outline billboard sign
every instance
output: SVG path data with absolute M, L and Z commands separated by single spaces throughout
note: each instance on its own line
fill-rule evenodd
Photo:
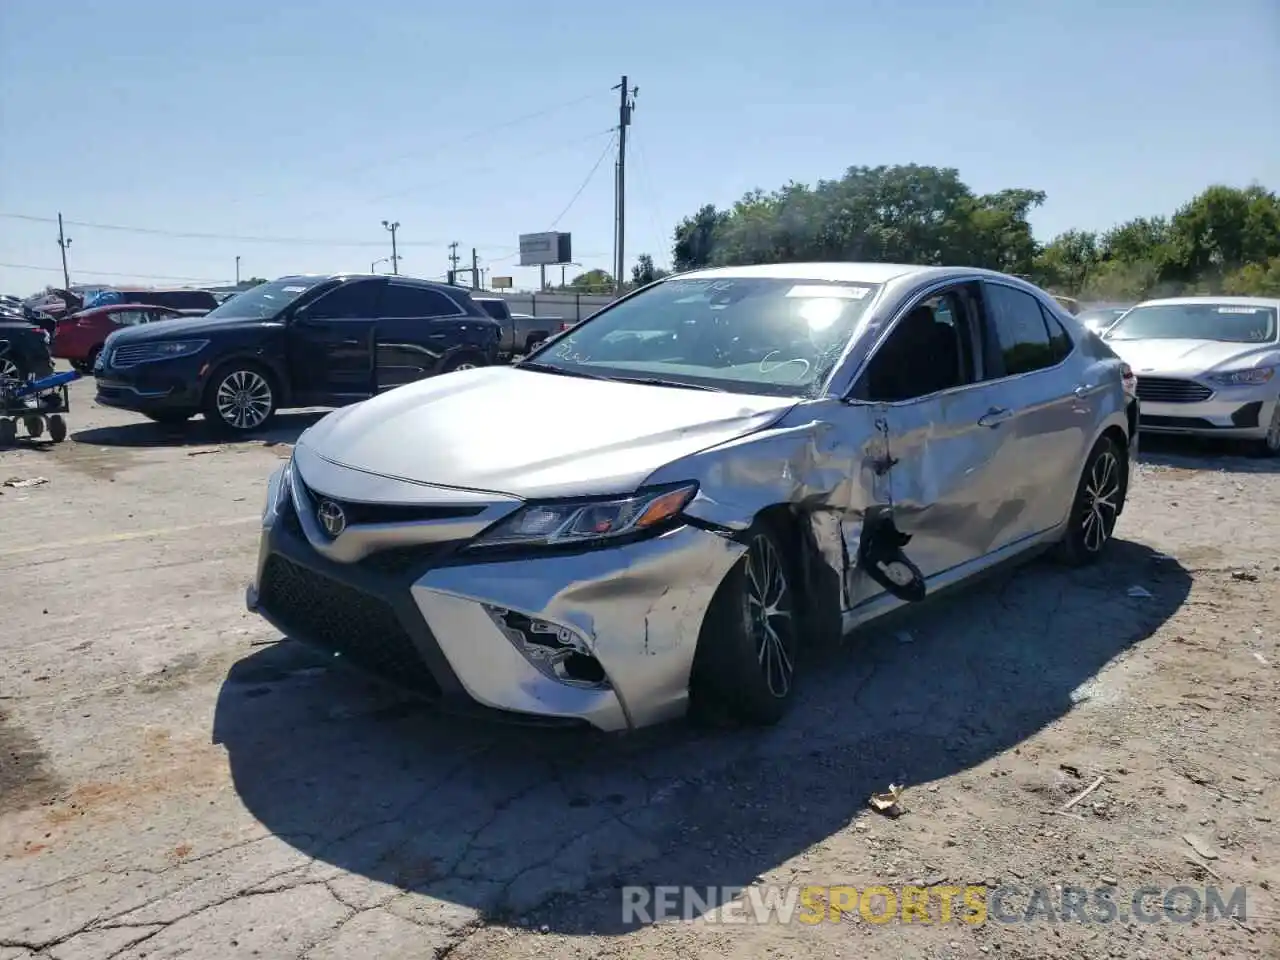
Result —
M 494 276 L 491 280 L 491 285 L 494 290 L 509 289 L 513 287 L 513 277 L 502 277 Z
M 572 262 L 571 245 L 571 233 L 546 232 L 542 233 L 519 235 L 520 266 L 539 266 L 567 264 Z

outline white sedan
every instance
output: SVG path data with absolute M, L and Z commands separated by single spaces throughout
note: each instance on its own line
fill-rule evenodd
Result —
M 1145 301 L 1130 310 L 1105 332 L 1104 339 L 1135 372 L 1141 408 L 1141 430 L 1153 433 L 1171 433 L 1229 437 L 1254 442 L 1259 455 L 1280 456 L 1280 299 L 1235 297 L 1186 297 Z

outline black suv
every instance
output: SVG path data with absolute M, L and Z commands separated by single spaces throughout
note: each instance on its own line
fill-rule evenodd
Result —
M 29 379 L 45 377 L 53 372 L 49 333 L 33 322 L 7 314 L 0 316 L 0 378 L 25 381 Z
M 465 289 L 393 275 L 289 276 L 246 290 L 199 319 L 176 319 L 124 328 L 107 337 L 94 368 L 99 404 L 137 411 L 160 423 L 181 423 L 200 411 L 215 425 L 238 433 L 263 427 L 278 409 L 289 407 L 342 406 L 425 377 L 496 363 L 501 326 L 478 307 Z

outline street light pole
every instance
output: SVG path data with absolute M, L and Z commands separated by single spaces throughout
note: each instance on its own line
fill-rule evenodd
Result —
M 391 233 L 392 249 L 391 261 L 393 269 L 393 274 L 398 275 L 398 257 L 396 239 L 396 233 L 400 226 L 400 222 L 390 222 L 384 219 L 381 224 Z
M 240 268 L 241 256 L 237 255 L 235 258 L 235 282 L 238 288 L 240 282 Z
M 372 274 L 376 274 L 376 266 L 381 263 L 388 262 L 388 258 L 380 258 L 375 260 L 371 263 L 370 272 Z

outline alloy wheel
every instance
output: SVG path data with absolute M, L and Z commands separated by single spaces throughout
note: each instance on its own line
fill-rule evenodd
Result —
M 239 430 L 251 430 L 261 425 L 271 413 L 273 402 L 271 387 L 262 375 L 253 370 L 241 369 L 231 373 L 219 383 L 215 397 L 215 405 L 220 418 L 227 424 Z
M 9 379 L 20 380 L 22 379 L 20 371 L 16 364 L 8 358 L 0 358 L 0 379 Z
M 759 667 L 771 695 L 779 700 L 788 697 L 794 677 L 794 628 L 791 591 L 782 559 L 771 539 L 763 535 L 756 535 L 748 547 L 745 582 L 745 612 Z
M 455 372 L 476 369 L 477 365 L 468 361 L 463 361 L 453 368 Z
M 1111 450 L 1104 450 L 1093 462 L 1082 493 L 1084 510 L 1082 521 L 1082 537 L 1084 548 L 1093 554 L 1101 551 L 1111 536 L 1118 514 L 1122 485 L 1120 465 Z

